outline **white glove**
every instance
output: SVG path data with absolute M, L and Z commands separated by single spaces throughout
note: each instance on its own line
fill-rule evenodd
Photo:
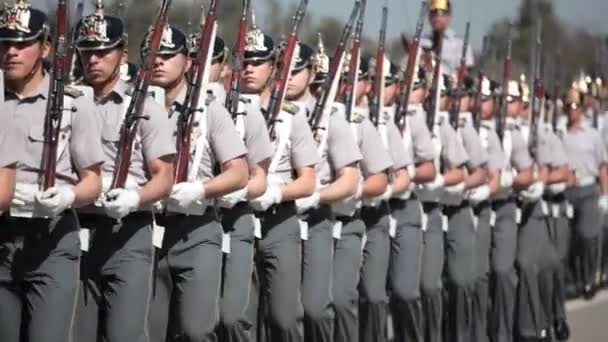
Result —
M 450 186 L 445 186 L 444 191 L 452 195 L 461 195 L 464 193 L 465 189 L 465 184 L 464 182 L 460 182 L 460 183 Z
M 22 190 L 18 187 L 16 187 L 11 203 L 11 206 L 16 207 L 24 206 L 29 203 L 30 204 L 34 202 L 35 200 L 35 193 Z
M 393 194 L 393 189 L 392 185 L 389 184 L 387 187 L 386 191 L 381 195 L 380 194 L 379 198 L 381 201 L 389 201 Z
M 133 190 L 117 189 L 111 189 L 102 200 L 102 205 L 106 214 L 115 219 L 119 220 L 138 209 L 140 204 L 140 197 L 137 191 Z
M 512 187 L 513 186 L 514 178 L 513 172 L 510 170 L 502 170 L 500 176 L 500 187 L 503 189 L 508 189 Z
M 564 182 L 560 182 L 558 183 L 550 184 L 548 187 L 549 192 L 554 195 L 563 193 L 566 189 L 566 183 Z
M 445 181 L 442 174 L 437 174 L 434 180 L 431 182 L 423 184 L 424 188 L 429 191 L 435 191 L 443 188 L 445 183 Z
M 250 201 L 250 205 L 254 210 L 259 211 L 265 211 L 273 205 L 280 203 L 282 199 L 282 195 L 280 187 L 277 185 L 269 185 L 267 188 L 265 193 L 261 196 L 257 198 Z
M 529 186 L 529 188 L 521 192 L 520 194 L 523 200 L 526 201 L 531 202 L 535 202 L 541 199 L 544 192 L 544 183 L 540 181 L 538 181 Z
M 295 202 L 296 207 L 298 215 L 299 214 L 301 214 L 312 208 L 317 208 L 319 205 L 320 199 L 320 195 L 317 191 L 310 196 L 302 198 L 297 199 Z
M 247 197 L 248 191 L 246 187 L 242 189 L 238 190 L 218 198 L 218 205 L 223 208 L 233 208 L 237 204 L 241 202 L 247 202 Z
M 491 192 L 490 187 L 486 184 L 483 185 L 478 187 L 470 190 L 468 193 L 467 197 L 469 202 L 474 205 L 477 205 L 486 200 L 490 197 Z
M 187 209 L 199 203 L 197 203 L 205 198 L 205 191 L 202 183 L 198 182 L 182 182 L 173 186 L 172 191 L 168 199 L 169 205 L 175 207 L 183 209 Z
M 53 187 L 43 192 L 40 192 L 35 195 L 35 200 L 42 210 L 45 216 L 55 217 L 67 209 L 71 207 L 75 199 L 75 194 L 73 190 L 67 187 Z
M 415 165 L 409 165 L 407 168 L 408 175 L 410 179 L 410 180 L 413 184 L 413 181 L 415 177 L 416 173 L 416 169 Z
M 603 214 L 607 214 L 608 212 L 608 194 L 602 194 L 604 195 L 600 195 L 598 202 L 598 206 L 600 210 Z

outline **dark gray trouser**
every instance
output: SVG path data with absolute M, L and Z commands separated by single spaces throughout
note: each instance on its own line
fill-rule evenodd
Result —
M 473 318 L 473 297 L 475 288 L 476 272 L 476 262 L 475 258 L 476 250 L 475 241 L 476 235 L 471 206 L 464 204 L 456 207 L 445 207 L 443 211 L 448 218 L 448 231 L 446 235 L 446 287 L 448 291 L 447 312 L 447 331 L 450 335 L 445 337 L 448 341 L 461 342 L 467 342 L 472 340 Z
M 186 341 L 191 342 L 216 341 L 215 329 L 219 321 L 219 290 L 221 278 L 221 270 L 222 254 L 221 250 L 222 230 L 215 208 L 208 208 L 203 216 L 185 216 L 181 215 L 161 217 L 157 218 L 157 222 L 166 228 L 162 248 L 159 252 L 159 261 L 157 273 L 157 291 L 151 302 L 150 315 L 151 341 Z
M 219 340 L 228 342 L 245 341 L 250 341 L 253 335 L 251 318 L 246 315 L 250 299 L 253 264 L 254 229 L 253 214 L 247 203 L 240 203 L 230 209 L 221 209 L 222 223 L 225 232 L 230 232 L 230 253 L 223 256 L 223 279 L 220 304 L 220 324 L 217 331 Z
M 255 258 L 260 284 L 260 305 L 264 314 L 260 319 L 264 321 L 264 330 L 260 334 L 260 341 L 264 342 L 293 341 L 303 341 L 303 310 L 301 300 L 301 247 L 300 230 L 294 202 L 285 202 L 270 209 L 260 214 L 262 226 L 262 239 L 257 241 L 257 249 Z
M 363 207 L 362 212 L 362 218 L 366 227 L 366 240 L 363 250 L 363 255 L 361 271 L 361 281 L 359 285 L 360 297 L 359 311 L 360 315 L 359 330 L 360 340 L 368 342 L 387 340 L 386 331 L 388 303 L 387 285 L 390 251 L 389 220 L 388 204 L 383 202 L 377 207 Z
M 553 280 L 554 288 L 552 307 L 552 315 L 553 321 L 566 320 L 566 310 L 565 306 L 566 300 L 566 290 L 565 277 L 569 251 L 570 241 L 570 237 L 569 220 L 566 215 L 567 202 L 564 195 L 559 195 L 552 198 L 550 202 L 552 207 L 555 206 L 559 209 L 558 217 L 553 217 L 553 207 L 552 210 L 550 237 L 554 247 L 557 257 L 559 261 L 556 267 Z
M 362 239 L 365 232 L 365 226 L 363 222 L 360 218 L 360 213 L 358 212 L 352 217 L 337 217 L 343 224 L 341 237 L 339 240 L 335 240 L 332 285 L 333 301 L 336 318 L 334 340 L 337 342 L 352 342 L 359 341 L 358 319 L 359 301 L 359 297 L 358 286 L 360 278 L 360 271 L 362 260 Z
M 517 261 L 520 277 L 520 282 L 518 290 L 516 315 L 517 319 L 516 324 L 518 336 L 525 338 L 541 338 L 546 337 L 552 324 L 551 317 L 551 299 L 553 295 L 553 276 L 559 261 L 554 248 L 550 240 L 549 233 L 548 219 L 543 214 L 540 202 L 522 205 L 522 221 L 519 233 Z
M 90 249 L 82 263 L 86 270 L 81 286 L 74 329 L 76 341 L 96 341 L 97 337 L 106 342 L 147 342 L 149 338 L 147 319 L 152 287 L 153 254 L 152 235 L 152 214 L 148 212 L 130 214 L 119 223 L 110 218 L 98 215 L 79 215 L 82 227 L 93 228 Z
M 423 235 L 421 227 L 421 210 L 419 201 L 415 199 L 403 200 L 394 199 L 389 202 L 393 218 L 397 220 L 397 228 L 395 237 L 391 239 L 391 249 L 389 274 L 390 306 L 394 324 L 395 335 L 394 342 L 422 341 L 422 307 L 420 289 L 421 266 L 423 249 Z
M 334 254 L 332 213 L 329 206 L 323 206 L 317 209 L 312 209 L 307 212 L 304 218 L 308 223 L 309 231 L 307 241 L 303 241 L 302 286 L 302 299 L 304 311 L 304 340 L 318 342 L 333 341 L 334 323 L 335 316 L 332 304 L 332 270 Z
M 484 342 L 489 341 L 488 326 L 489 304 L 489 291 L 490 255 L 492 235 L 492 227 L 490 226 L 491 212 L 491 208 L 489 202 L 484 202 L 473 208 L 477 223 L 475 233 L 475 284 L 473 300 L 473 337 L 471 341 Z
M 590 186 L 575 188 L 569 190 L 567 195 L 574 208 L 573 231 L 579 245 L 574 248 L 580 261 L 580 268 L 577 272 L 577 277 L 582 284 L 586 286 L 593 284 L 598 269 L 599 247 L 599 239 L 601 235 L 600 218 L 600 214 L 598 206 L 599 187 L 595 185 Z
M 443 323 L 443 290 L 442 277 L 444 268 L 445 256 L 445 248 L 444 250 L 445 237 L 442 225 L 441 211 L 436 203 L 423 203 L 423 209 L 428 218 L 426 231 L 423 233 L 424 243 L 422 263 L 421 282 L 422 297 L 424 342 L 443 342 L 443 336 L 442 329 Z
M 33 219 L 0 218 L 0 341 L 5 342 L 45 341 L 54 342 L 62 342 L 69 341 L 70 331 L 73 320 L 78 288 L 80 245 L 77 230 L 77 222 L 73 212 L 67 212 L 55 220 Z
M 496 214 L 496 222 L 492 232 L 491 255 L 492 283 L 491 299 L 492 303 L 489 320 L 490 341 L 495 342 L 513 342 L 515 319 L 515 306 L 517 291 L 518 277 L 515 268 L 515 263 L 517 252 L 518 228 L 515 219 L 517 205 L 514 199 L 506 199 L 493 202 L 493 207 Z

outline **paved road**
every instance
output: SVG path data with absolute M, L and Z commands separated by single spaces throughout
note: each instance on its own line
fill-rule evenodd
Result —
M 569 342 L 604 342 L 608 341 L 608 291 L 603 291 L 597 295 L 591 303 L 583 300 L 570 301 L 567 306 L 568 312 L 568 318 L 572 331 L 572 335 Z

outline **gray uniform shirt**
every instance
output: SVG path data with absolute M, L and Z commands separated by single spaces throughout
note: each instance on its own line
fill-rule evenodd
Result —
M 475 130 L 472 124 L 471 113 L 461 113 L 464 119 L 459 125 L 457 133 L 469 157 L 467 165 L 470 169 L 487 166 L 488 156 L 486 149 L 482 145 L 479 134 Z
M 201 99 L 207 101 L 200 106 L 206 105 L 205 109 L 202 114 L 196 117 L 192 127 L 194 127 L 191 148 L 195 147 L 197 138 L 203 139 L 204 139 L 204 149 L 196 179 L 204 181 L 211 179 L 216 175 L 217 166 L 236 158 L 244 156 L 247 152 L 243 142 L 236 130 L 228 112 L 216 99 L 209 95 L 206 100 L 202 96 Z M 174 145 L 177 134 L 177 121 L 179 117 L 180 109 L 184 102 L 187 90 L 185 86 L 176 99 L 169 114 L 169 124 L 172 129 Z M 205 120 L 205 131 L 199 133 L 205 136 L 197 137 L 196 134 L 197 128 L 202 127 L 200 120 Z M 191 168 L 193 164 L 192 159 L 196 152 L 191 152 Z
M 394 166 L 390 155 L 386 149 L 381 148 L 383 145 L 382 140 L 378 131 L 367 117 L 365 111 L 358 108 L 351 118 L 351 123 L 352 131 L 363 158 L 361 164 L 362 177 L 366 178 L 371 175 L 382 172 Z
M 464 42 L 462 38 L 456 36 L 455 32 L 452 28 L 448 28 L 443 34 L 442 53 L 441 59 L 442 63 L 441 67 L 442 73 L 450 75 L 456 73 L 459 67 Z M 468 68 L 474 65 L 474 60 L 472 48 L 469 43 L 466 54 L 466 64 Z M 421 46 L 427 48 L 432 47 L 432 36 L 426 36 L 421 41 Z
M 21 96 L 9 91 L 5 91 L 4 115 L 13 120 L 15 128 L 16 140 L 15 146 L 20 146 L 21 150 L 17 166 L 17 183 L 36 185 L 41 172 L 41 164 L 44 142 L 44 127 L 50 79 L 48 74 L 32 93 L 25 96 Z M 69 100 L 76 111 L 68 113 L 63 116 L 58 146 L 57 177 L 57 185 L 75 185 L 78 181 L 78 176 L 75 171 L 93 166 L 103 161 L 101 147 L 100 130 L 95 117 L 93 99 L 86 96 L 78 96 Z M 71 96 L 66 95 L 66 99 Z
M 566 149 L 567 157 L 570 162 L 570 167 L 575 171 L 577 182 L 585 181 L 592 178 L 595 179 L 599 177 L 599 169 L 602 164 L 608 163 L 608 155 L 606 148 L 602 148 L 602 141 L 597 131 L 592 128 L 582 124 L 581 127 L 575 127 L 569 128 L 564 140 Z
M 428 128 L 424 120 L 426 114 L 421 103 L 408 106 L 406 130 L 410 132 L 412 139 L 415 161 L 417 163 L 428 161 L 433 161 L 436 157 L 435 149 L 433 145 L 431 133 Z
M 500 140 L 497 133 L 493 128 L 493 126 L 482 121 L 480 127 L 479 135 L 480 135 L 482 145 L 485 149 L 487 153 L 488 157 L 488 161 L 487 166 L 490 171 L 500 171 L 506 167 L 506 157 L 501 146 Z
M 259 106 L 259 100 L 255 102 L 251 95 L 241 97 L 239 105 L 239 112 L 236 116 L 232 118 L 236 126 L 237 131 L 242 138 L 247 149 L 247 160 L 250 165 L 258 164 L 271 158 L 274 154 L 274 150 L 268 134 L 268 131 L 264 117 Z
M 3 117 L 3 123 L 0 127 L 0 168 L 2 168 L 16 164 L 19 158 L 22 154 L 21 149 L 22 145 L 18 139 L 18 134 L 17 127 L 13 124 L 13 119 L 8 117 Z
M 166 111 L 150 97 L 145 100 L 142 114 L 149 115 L 149 120 L 140 120 L 133 150 L 127 181 L 127 188 L 131 189 L 144 185 L 151 178 L 145 162 L 175 154 L 175 143 L 170 129 L 171 125 L 167 117 Z M 120 136 L 120 129 L 122 125 L 126 109 L 130 100 L 130 86 L 120 79 L 109 94 L 101 98 L 96 99 L 96 113 L 99 125 L 102 129 L 102 137 L 104 157 L 104 164 L 102 170 L 105 188 L 109 186 L 107 180 L 112 178 L 114 172 Z

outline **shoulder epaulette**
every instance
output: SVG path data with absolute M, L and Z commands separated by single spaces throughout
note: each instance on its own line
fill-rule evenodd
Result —
M 357 123 L 361 123 L 363 121 L 364 117 L 362 114 L 358 113 L 353 113 L 351 117 L 351 122 Z
M 76 98 L 80 97 L 84 95 L 84 92 L 75 87 L 71 85 L 65 85 L 64 88 L 64 94 L 74 98 Z
M 282 108 L 285 111 L 289 113 L 294 115 L 298 113 L 300 109 L 299 108 L 299 107 L 291 102 L 284 102 Z

